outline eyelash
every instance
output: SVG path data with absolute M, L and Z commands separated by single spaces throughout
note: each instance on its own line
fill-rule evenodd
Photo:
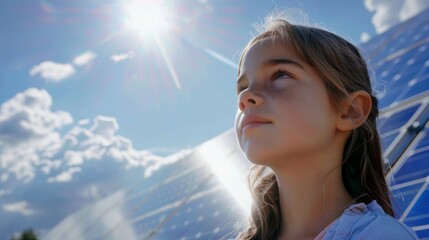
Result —
M 270 78 L 270 82 L 274 81 L 282 76 L 286 75 L 288 77 L 294 77 L 291 74 L 285 71 L 281 70 L 278 70 L 274 72 Z M 237 89 L 237 94 L 241 93 L 241 92 L 247 88 L 248 87 L 238 86 Z
M 275 72 L 274 73 L 270 79 L 272 80 L 270 81 L 273 81 L 277 79 L 281 76 L 286 75 L 288 77 L 294 77 L 291 74 L 285 71 L 281 70 L 278 70 Z

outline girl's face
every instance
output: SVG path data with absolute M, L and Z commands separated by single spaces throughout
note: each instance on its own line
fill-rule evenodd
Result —
M 239 108 L 237 112 L 235 125 L 237 137 L 241 148 L 249 160 L 256 164 L 271 166 L 281 164 L 287 159 L 296 159 L 314 156 L 323 152 L 333 143 L 336 131 L 336 120 L 340 114 L 331 106 L 324 82 L 313 68 L 300 59 L 288 43 L 282 40 L 269 38 L 254 43 L 247 52 L 239 69 L 240 73 L 237 84 Z

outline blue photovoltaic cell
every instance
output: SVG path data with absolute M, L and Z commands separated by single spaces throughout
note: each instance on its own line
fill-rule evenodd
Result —
M 196 200 L 192 201 L 181 207 L 179 212 L 164 227 L 165 231 L 154 239 L 174 239 L 178 236 L 185 237 L 188 239 L 199 235 L 203 239 L 219 239 L 232 231 L 231 226 L 234 226 L 238 220 L 236 214 L 231 214 L 231 206 L 236 206 L 233 202 L 228 193 L 223 191 L 221 192 L 216 192 Z M 218 208 L 220 203 L 226 204 L 222 208 Z M 182 228 L 186 225 L 185 229 Z
M 417 82 L 411 87 L 408 90 L 404 96 L 405 99 L 410 97 L 424 92 L 428 90 L 426 89 L 429 81 L 429 74 L 426 74 L 426 75 L 420 78 L 418 82 Z
M 390 83 L 389 90 L 398 88 L 403 89 L 408 88 L 409 81 L 419 77 L 419 70 L 424 68 L 424 65 L 427 57 L 418 50 L 420 49 L 415 49 L 406 55 L 412 56 L 413 57 L 404 56 L 408 58 L 403 58 L 404 62 L 400 62 L 398 65 L 400 66 L 403 65 L 403 67 L 399 67 L 400 71 L 392 76 L 392 80 Z M 415 57 L 416 54 L 419 54 L 419 56 Z
M 386 150 L 399 134 L 400 128 L 404 126 L 413 116 L 416 112 L 416 111 L 420 106 L 420 104 L 415 104 L 411 106 L 393 113 L 390 110 L 389 114 L 384 114 L 380 116 L 377 121 L 378 130 L 380 134 L 382 149 L 384 151 Z M 391 114 L 388 118 L 387 116 Z
M 136 194 L 145 192 L 159 184 L 164 182 L 164 180 L 181 172 L 190 167 L 186 167 L 186 163 L 187 159 L 183 159 L 183 163 L 177 163 L 165 166 L 162 171 L 157 172 L 157 174 L 153 174 L 150 178 L 145 178 L 145 181 L 136 181 L 131 185 L 130 183 L 129 189 L 132 189 L 132 192 L 130 193 L 130 197 Z
M 427 224 L 429 221 L 429 188 L 426 187 L 425 191 L 423 193 L 419 198 L 416 203 L 414 207 L 413 207 L 405 220 L 406 223 L 411 226 L 418 226 Z
M 171 211 L 165 211 L 164 213 L 152 216 L 144 219 L 144 220 L 137 222 L 136 221 L 136 226 L 139 230 L 140 234 L 138 235 L 142 236 L 142 237 L 147 235 L 158 226 L 160 222 L 164 219 L 165 215 L 171 213 Z
M 412 58 L 407 61 L 407 67 L 403 73 L 403 76 L 409 76 L 406 78 L 407 77 L 402 78 L 402 80 L 411 79 L 417 78 L 425 75 L 425 73 L 427 66 L 426 66 L 428 58 L 427 57 L 428 51 L 427 46 L 428 48 L 429 44 L 428 42 L 427 44 L 423 45 L 418 48 L 416 48 L 412 51 L 416 54 Z M 399 86 L 400 85 L 407 85 L 409 81 L 398 81 Z
M 429 229 L 425 230 L 419 231 L 417 233 L 419 238 L 421 239 L 419 240 L 425 240 L 429 239 Z
M 139 207 L 133 211 L 131 213 L 130 217 L 132 218 L 140 215 L 155 209 L 157 209 L 174 202 L 184 198 L 193 192 L 199 186 L 199 182 L 194 180 L 197 179 L 201 180 L 208 176 L 209 172 L 204 167 L 200 167 L 194 171 L 179 178 L 167 183 L 160 186 L 155 190 L 150 192 L 148 197 L 144 198 L 144 203 Z
M 396 89 L 389 89 L 389 95 L 384 96 L 383 98 L 379 98 L 379 108 L 382 109 L 387 107 L 394 102 L 401 93 L 402 90 L 398 88 Z
M 383 121 L 379 126 L 379 132 L 382 134 L 401 127 L 411 118 L 416 111 L 420 105 L 415 105 L 410 107 L 393 114 L 393 115 Z
M 427 150 L 412 155 L 412 156 L 408 158 L 406 162 L 395 175 L 395 180 L 397 184 L 398 184 L 425 177 L 429 175 L 429 163 L 428 158 L 429 154 L 429 150 Z
M 395 138 L 399 135 L 399 131 L 397 132 L 395 132 L 395 133 L 384 136 L 381 137 L 381 143 L 383 151 L 385 151 Z
M 428 130 L 427 127 L 424 131 L 425 136 L 420 140 L 416 146 L 416 149 L 421 149 L 425 148 L 429 146 L 429 141 Z
M 427 148 L 429 135 L 428 134 L 429 129 L 426 128 L 420 133 L 422 136 L 412 149 L 407 150 L 409 151 L 413 150 L 413 154 L 407 158 L 405 162 L 402 166 L 394 175 L 394 179 L 397 185 L 398 184 L 410 181 L 416 179 L 425 178 L 423 177 L 429 176 L 429 148 Z
M 396 213 L 397 217 L 400 217 L 416 195 L 419 190 L 423 186 L 424 182 L 420 182 L 420 183 L 415 184 L 405 187 L 398 189 L 392 190 L 392 194 L 393 198 L 391 201 Z

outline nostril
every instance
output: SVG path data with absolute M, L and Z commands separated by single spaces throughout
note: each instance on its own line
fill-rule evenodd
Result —
M 248 99 L 248 102 L 252 104 L 256 104 L 256 101 L 253 99 Z
M 245 106 L 241 101 L 239 104 L 239 108 L 242 110 L 244 110 Z

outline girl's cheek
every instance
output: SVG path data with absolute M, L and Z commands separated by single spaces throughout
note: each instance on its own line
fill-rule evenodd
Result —
M 277 83 L 274 83 L 268 86 L 267 85 L 265 90 L 268 95 L 274 98 L 282 99 L 286 99 L 290 98 L 293 94 L 295 87 L 296 86 L 292 83 L 288 82 L 281 82 Z

